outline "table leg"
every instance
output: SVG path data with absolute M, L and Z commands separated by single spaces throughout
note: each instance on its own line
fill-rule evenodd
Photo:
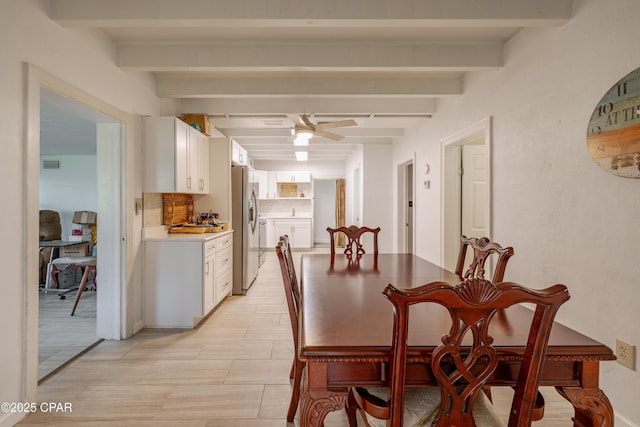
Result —
M 574 422 L 574 426 L 583 426 L 612 427 L 614 418 L 612 406 L 608 398 L 603 391 L 598 388 L 564 387 L 555 387 L 559 394 L 572 403 L 575 411 Z
M 308 388 L 307 370 L 303 371 L 300 410 L 300 427 L 322 427 L 326 416 L 329 412 L 339 410 L 345 407 L 349 395 L 348 388 L 332 390 L 317 388 Z

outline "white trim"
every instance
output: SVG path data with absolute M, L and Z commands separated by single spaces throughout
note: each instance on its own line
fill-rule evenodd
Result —
M 408 220 L 406 216 L 406 207 L 407 203 L 406 194 L 407 181 L 406 174 L 407 165 L 413 165 L 413 174 L 412 179 L 413 183 L 412 190 L 412 199 L 414 204 L 413 209 L 412 239 L 413 247 L 409 249 L 408 253 L 415 253 L 416 241 L 416 189 L 417 185 L 416 176 L 416 153 L 414 152 L 411 158 L 397 164 L 396 169 L 397 196 L 396 200 L 397 206 L 397 240 L 397 244 L 396 251 L 402 253 L 407 252 L 407 236 L 405 224 Z
M 483 137 L 486 150 L 487 171 L 486 182 L 485 216 L 487 237 L 492 238 L 492 183 L 491 155 L 492 135 L 492 117 L 487 117 L 441 140 L 441 180 L 442 184 L 441 195 L 441 257 L 440 264 L 446 267 L 445 262 L 445 254 L 448 231 L 446 221 L 447 216 L 446 211 L 447 206 L 445 186 L 448 178 L 446 161 L 448 153 L 453 149 L 459 148 L 467 143 L 477 141 L 478 137 Z
M 38 353 L 38 289 L 31 284 L 38 282 L 38 260 L 34 254 L 38 254 L 39 204 L 40 111 L 40 89 L 45 88 L 81 103 L 120 122 L 127 131 L 128 139 L 120 138 L 122 146 L 128 149 L 120 151 L 125 158 L 131 149 L 126 141 L 131 141 L 132 116 L 108 104 L 31 64 L 25 63 L 25 102 L 24 125 L 25 139 L 24 164 L 25 168 L 24 185 L 24 203 L 23 207 L 25 220 L 24 237 L 25 281 L 23 285 L 25 300 L 25 312 L 23 324 L 23 377 L 21 394 L 25 401 L 37 401 Z M 131 287 L 128 279 L 132 263 L 127 261 L 132 256 L 127 246 L 118 246 L 119 278 L 114 283 L 119 285 L 118 295 L 119 299 L 106 306 L 108 311 L 117 314 L 112 332 L 102 337 L 112 339 L 120 339 L 125 335 L 120 332 L 126 330 L 126 325 L 121 325 L 126 317 L 120 317 L 121 309 L 126 306 L 126 297 L 120 299 L 120 295 L 126 295 L 125 290 Z M 119 170 L 118 193 L 122 210 L 118 212 L 122 219 L 119 223 L 123 226 L 122 231 L 129 231 L 129 215 L 124 209 L 127 205 L 126 201 L 133 195 L 128 177 Z M 122 241 L 122 232 L 118 231 L 117 242 Z

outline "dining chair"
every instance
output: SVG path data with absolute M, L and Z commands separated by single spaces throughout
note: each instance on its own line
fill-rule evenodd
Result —
M 288 267 L 292 278 L 291 282 L 296 286 L 296 290 L 299 290 L 299 286 L 298 284 L 297 277 L 295 269 L 295 262 L 294 264 L 291 248 L 289 236 L 286 234 L 279 237 L 279 241 L 283 242 L 286 253 L 285 259 L 287 262 Z
M 341 227 L 335 228 L 326 227 L 330 235 L 330 242 L 331 254 L 335 254 L 335 235 L 338 233 L 342 233 L 346 236 L 346 240 L 344 252 L 345 255 L 354 255 L 359 256 L 365 254 L 365 250 L 362 244 L 361 239 L 362 235 L 366 233 L 373 233 L 373 253 L 378 255 L 378 234 L 381 230 L 380 227 L 374 228 L 370 228 L 365 226 L 359 227 L 355 225 L 347 227 Z M 353 248 L 355 245 L 355 254 Z
M 485 264 L 489 256 L 495 253 L 498 257 L 495 267 L 495 271 L 491 282 L 496 283 L 503 281 L 507 263 L 510 258 L 514 253 L 513 247 L 508 247 L 504 248 L 497 243 L 491 241 L 486 237 L 479 238 L 471 237 L 467 237 L 463 235 L 460 239 L 460 249 L 455 272 L 459 276 L 464 279 L 476 276 L 484 279 L 485 269 Z M 468 246 L 473 249 L 473 260 L 467 269 L 463 274 L 465 260 Z
M 498 310 L 503 310 L 515 304 L 530 303 L 535 309 L 519 370 L 508 423 L 509 427 L 531 426 L 542 366 L 553 321 L 560 306 L 570 298 L 566 286 L 559 284 L 540 290 L 532 290 L 511 282 L 492 283 L 479 277 L 472 277 L 454 286 L 444 282 L 433 282 L 413 289 L 399 289 L 390 284 L 383 291 L 384 296 L 392 303 L 394 312 L 389 381 L 389 387 L 372 389 L 352 388 L 348 403 L 348 414 L 351 427 L 356 424 L 356 408 L 359 408 L 370 425 L 398 427 L 405 425 L 450 426 L 500 426 L 504 424 L 496 414 L 492 404 L 483 391 L 483 387 L 498 365 L 498 351 L 493 345 L 493 339 L 489 334 L 490 324 Z M 416 305 L 434 302 L 446 308 L 451 320 L 450 330 L 442 336 L 441 343 L 428 354 L 415 354 L 408 346 L 408 336 L 419 336 L 421 331 L 409 332 L 409 310 L 422 309 Z M 405 372 L 411 364 L 426 364 L 439 386 L 405 388 Z M 408 369 L 419 369 L 418 365 Z
M 292 330 L 294 347 L 294 354 L 290 376 L 293 384 L 293 389 L 287 416 L 287 422 L 293 422 L 298 405 L 300 394 L 300 389 L 302 373 L 304 366 L 303 362 L 297 357 L 298 339 L 298 324 L 300 305 L 300 294 L 288 240 L 288 236 L 281 237 L 276 247 L 276 252 L 279 262 L 282 275 Z

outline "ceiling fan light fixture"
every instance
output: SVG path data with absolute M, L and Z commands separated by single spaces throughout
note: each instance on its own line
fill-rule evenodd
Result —
M 296 159 L 298 161 L 307 161 L 308 159 L 308 152 L 306 151 L 295 151 Z
M 298 138 L 305 139 L 308 141 L 313 136 L 313 132 L 311 130 L 305 129 L 297 129 L 296 132 L 296 139 Z

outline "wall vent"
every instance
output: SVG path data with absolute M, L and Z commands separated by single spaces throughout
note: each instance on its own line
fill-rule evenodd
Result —
M 43 169 L 59 169 L 60 167 L 60 161 L 58 160 L 43 160 Z

